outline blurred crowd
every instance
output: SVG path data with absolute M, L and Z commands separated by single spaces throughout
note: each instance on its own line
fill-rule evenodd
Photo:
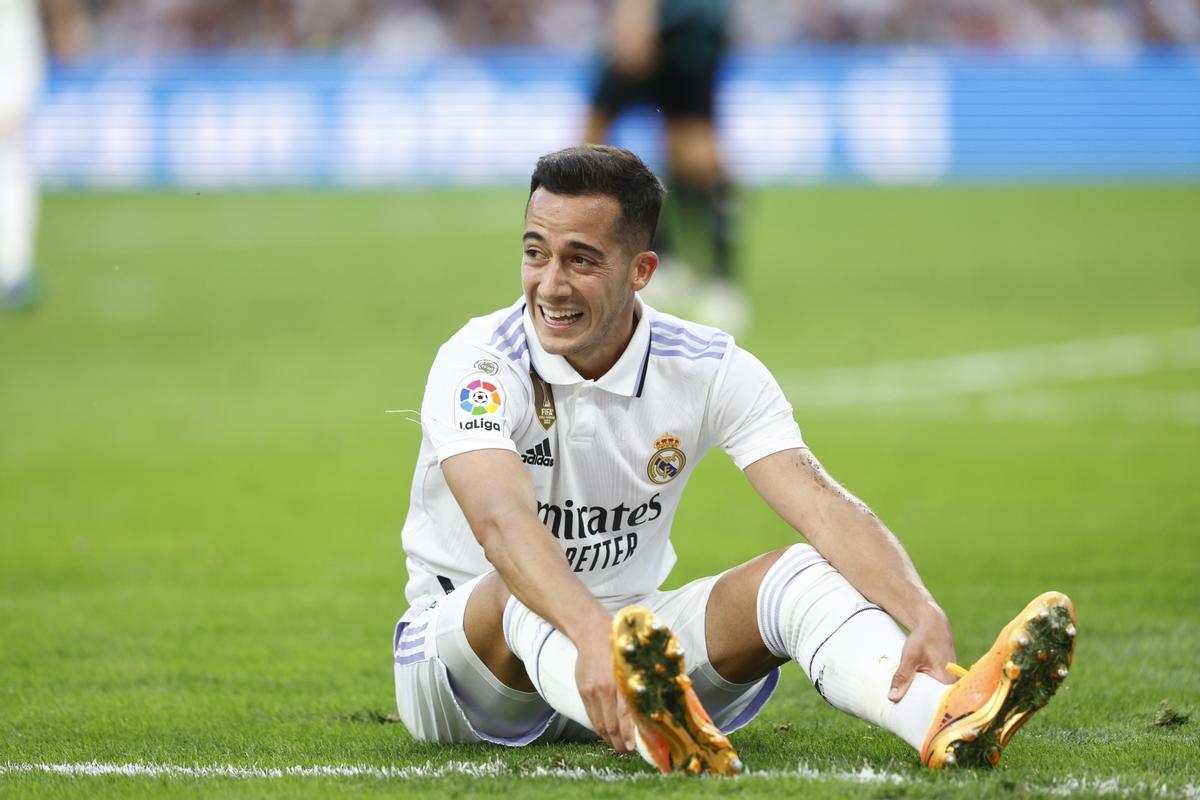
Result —
M 281 51 L 342 52 L 371 55 L 430 54 L 465 48 L 525 46 L 584 52 L 600 46 L 611 0 L 75 0 L 87 10 L 88 35 L 77 49 L 96 55 L 156 55 L 218 51 L 276 52 Z M 730 31 L 735 47 L 798 44 L 919 44 L 1012 49 L 1090 49 L 1125 52 L 1155 45 L 1200 45 L 1200 0 L 732 0 Z

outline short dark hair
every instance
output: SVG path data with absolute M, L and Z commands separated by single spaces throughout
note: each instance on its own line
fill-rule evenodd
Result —
M 622 210 L 618 224 L 618 235 L 640 247 L 650 248 L 655 233 L 665 193 L 664 185 L 639 157 L 627 149 L 597 144 L 585 144 L 553 152 L 539 158 L 531 178 L 530 197 L 539 187 L 555 194 L 571 196 L 603 195 L 615 198 Z

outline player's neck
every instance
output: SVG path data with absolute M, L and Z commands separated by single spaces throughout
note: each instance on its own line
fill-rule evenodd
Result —
M 578 374 L 587 380 L 597 380 L 612 369 L 625 351 L 633 337 L 638 321 L 636 304 L 632 303 L 624 321 L 618 321 L 613 327 L 611 334 L 603 342 L 583 353 L 577 353 L 566 357 L 567 361 Z

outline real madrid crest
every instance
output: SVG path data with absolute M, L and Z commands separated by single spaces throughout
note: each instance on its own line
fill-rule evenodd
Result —
M 678 436 L 668 433 L 659 437 L 654 444 L 656 451 L 649 461 L 647 468 L 647 475 L 654 484 L 665 484 L 671 481 L 683 471 L 686 461 L 685 455 L 679 447 L 681 442 Z

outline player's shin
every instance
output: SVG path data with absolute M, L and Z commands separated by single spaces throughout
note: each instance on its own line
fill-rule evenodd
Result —
M 576 684 L 575 677 L 578 654 L 574 645 L 567 636 L 558 631 L 514 598 L 510 598 L 504 614 L 504 634 L 510 649 L 525 664 L 527 672 L 538 694 L 556 711 L 590 730 L 594 730 Z
M 776 656 L 793 659 L 803 668 L 824 698 L 837 708 L 888 730 L 920 750 L 946 686 L 928 675 L 917 674 L 904 698 L 895 704 L 887 698 L 892 679 L 898 666 L 905 638 L 897 624 L 877 606 L 869 602 L 811 546 L 797 544 L 787 550 L 765 575 L 758 596 L 758 622 L 765 646 Z

